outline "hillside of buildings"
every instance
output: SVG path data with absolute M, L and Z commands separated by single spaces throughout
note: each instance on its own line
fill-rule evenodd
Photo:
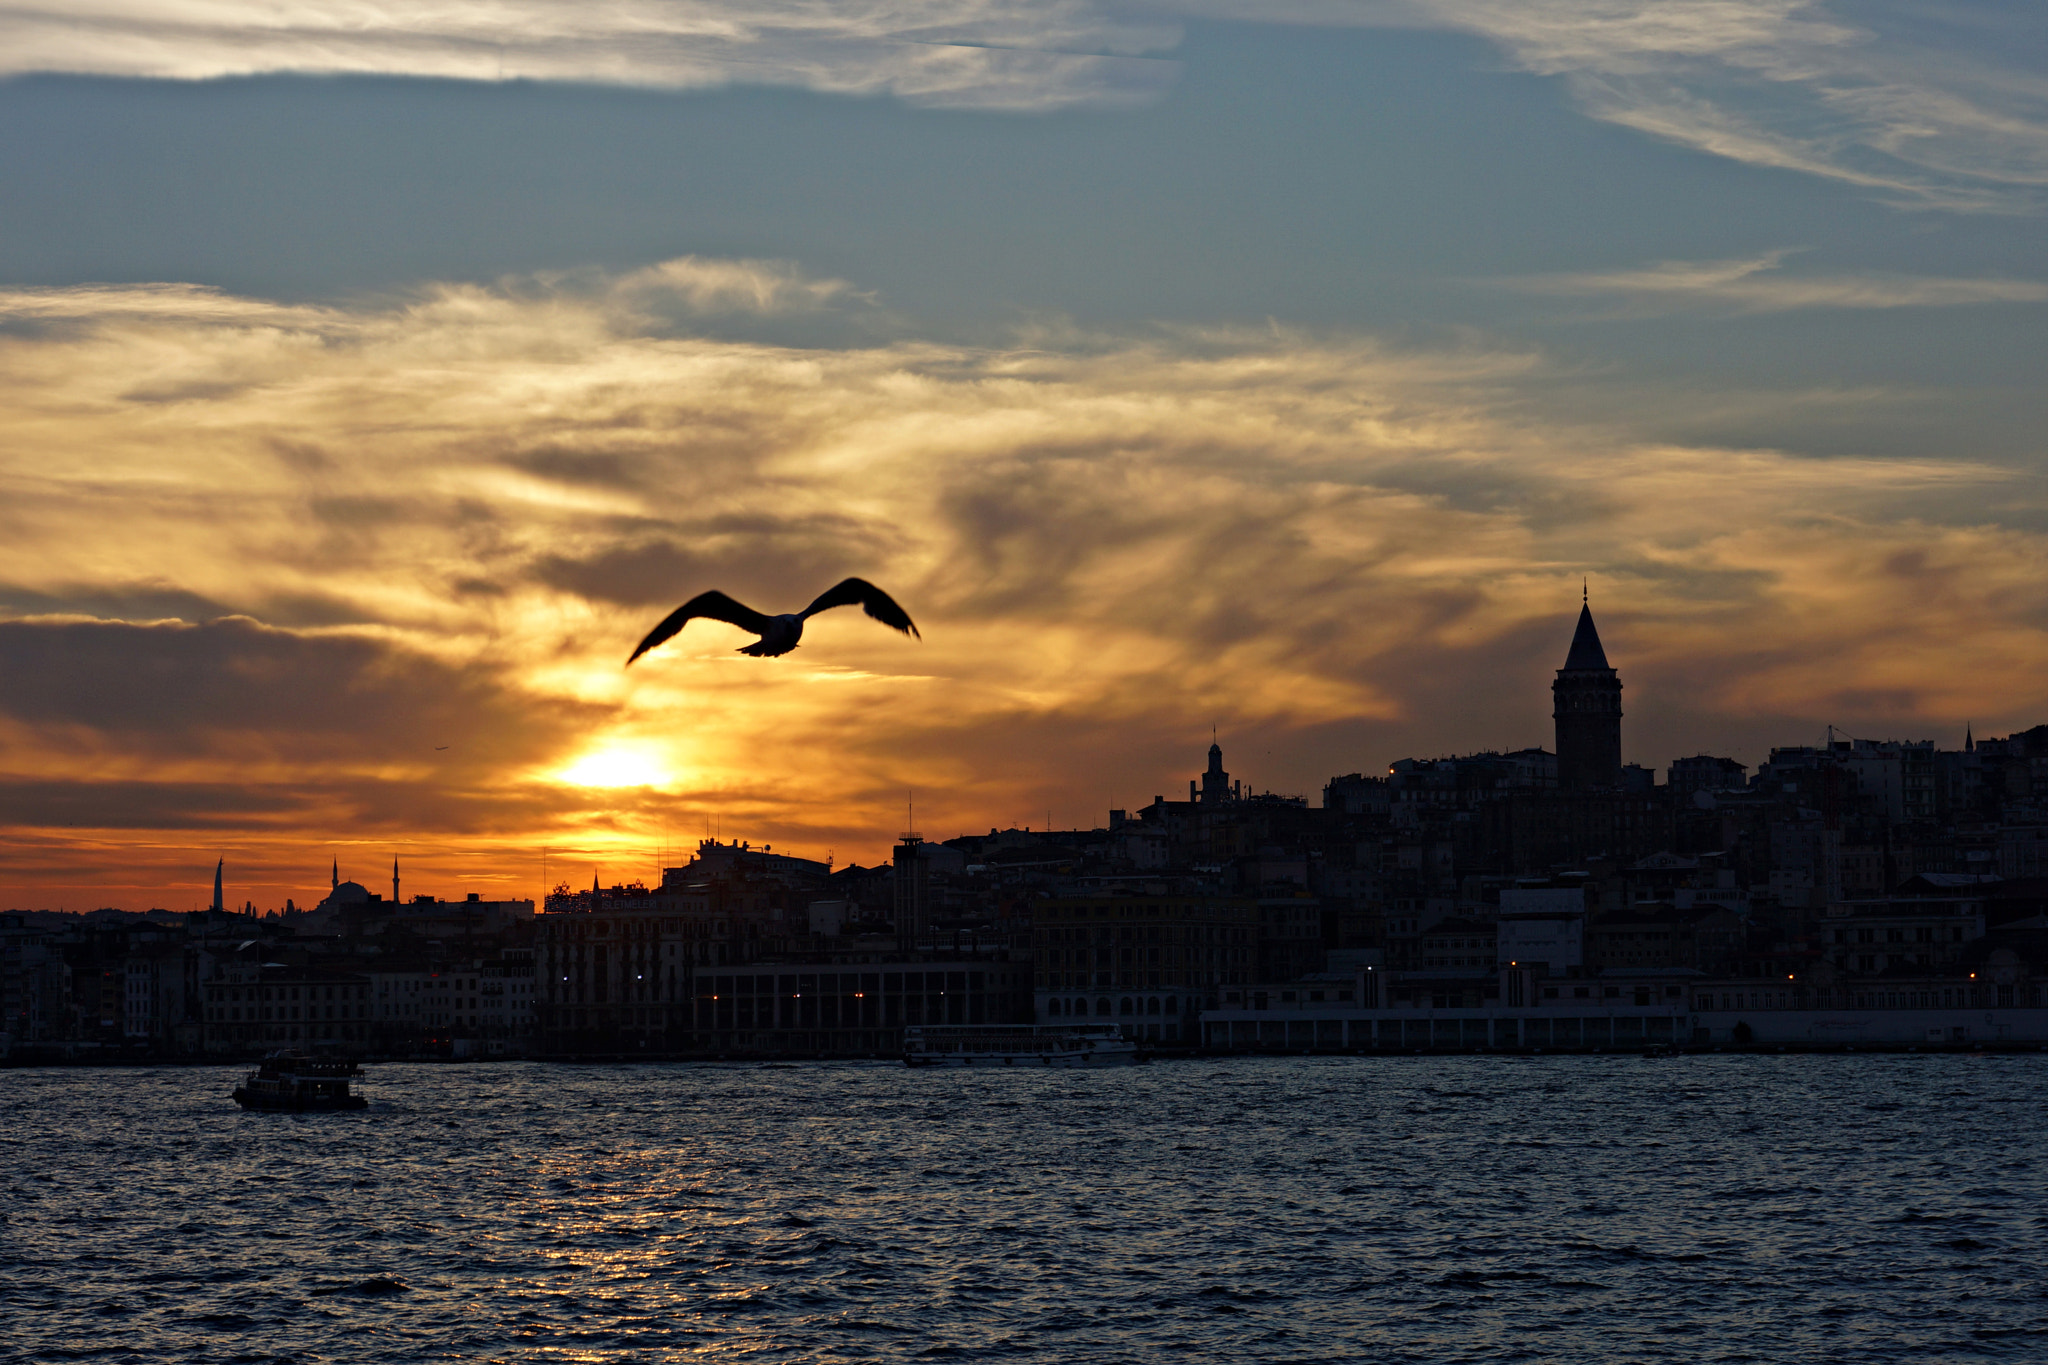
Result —
M 174 913 L 0 914 L 0 1034 L 15 1058 L 248 1055 L 276 1046 L 331 1046 L 370 1056 L 617 1055 L 890 1055 L 907 1025 L 1106 1021 L 1162 1049 L 1196 1045 L 1204 1013 L 1325 1004 L 1447 1010 L 1529 1002 L 1669 1001 L 1690 1008 L 2041 1008 L 2048 1000 L 2048 725 L 1947 751 L 1928 741 L 1839 740 L 1774 750 L 1758 769 L 1704 754 L 1654 770 L 1620 764 L 1620 687 L 1585 613 L 1557 685 L 1558 748 L 1394 761 L 1384 773 L 1334 775 L 1319 798 L 1245 792 L 1213 745 L 1185 800 L 1160 798 L 1084 830 L 1007 829 L 931 841 L 906 834 L 886 865 L 834 867 L 738 842 L 707 841 L 658 883 L 556 889 L 542 903 L 422 896 L 388 898 L 335 876 L 329 896 L 310 910 Z

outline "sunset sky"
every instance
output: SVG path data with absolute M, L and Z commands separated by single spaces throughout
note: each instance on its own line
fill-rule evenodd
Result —
M 0 908 L 201 907 L 222 857 L 232 902 L 317 901 L 331 865 L 379 890 L 399 857 L 408 893 L 534 895 L 548 882 L 645 878 L 710 830 L 841 863 L 885 858 L 913 790 L 925 835 L 1081 824 L 1187 789 L 1215 725 L 1233 775 L 1290 795 L 1397 758 L 1551 743 L 1548 683 L 1568 644 L 1583 579 L 1625 692 L 1624 759 L 1649 765 L 1849 734 L 1955 743 L 2048 721 L 2048 31 L 2037 4 L 1741 0 L 615 0 L 0 0 Z M 743 659 L 739 630 L 701 621 L 627 671 L 620 665 L 654 620 L 707 587 L 783 612 L 849 573 L 873 578 L 917 618 L 921 643 L 845 610 L 816 619 L 786 659 Z

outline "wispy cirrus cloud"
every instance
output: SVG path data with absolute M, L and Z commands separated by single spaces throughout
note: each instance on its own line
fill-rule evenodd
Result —
M 1810 309 L 1881 309 L 2048 302 L 2048 283 L 2006 278 L 1963 278 L 1896 274 L 1808 275 L 1781 273 L 1780 266 L 1793 252 L 1780 249 L 1745 258 L 1699 261 L 1667 261 L 1636 268 L 1526 276 L 1504 282 L 1517 291 L 1548 296 L 1617 299 L 1625 316 L 1644 316 L 1696 310 L 1714 310 L 1748 314 Z
M 1021 110 L 1132 104 L 1154 98 L 1174 78 L 1175 65 L 1149 56 L 1177 42 L 1178 28 L 1155 18 L 1118 18 L 1086 0 L 864 0 L 832 5 L 795 0 L 624 0 L 598 5 L 545 0 L 447 0 L 433 5 L 380 0 L 15 0 L 0 6 L 0 74 L 44 71 L 187 80 L 281 72 L 400 75 L 482 81 L 539 80 L 696 89 L 739 83 L 798 86 L 844 94 L 887 94 L 915 104 Z
M 786 0 L 627 0 L 596 6 L 549 0 L 453 0 L 426 6 L 355 0 L 11 0 L 0 4 L 0 75 L 42 71 L 185 80 L 284 72 L 608 83 L 684 90 L 753 83 L 895 97 L 914 104 L 1020 111 L 1144 105 L 1174 81 L 1182 20 L 1206 17 L 1330 27 L 1417 27 L 1473 33 L 1496 45 L 1518 68 L 1561 79 L 1586 114 L 1709 154 L 1854 185 L 1900 205 L 1961 211 L 2034 212 L 2048 202 L 2048 80 L 2039 63 L 2038 26 L 2023 8 L 1966 0 L 1935 8 L 1882 0 L 1146 0 L 876 0 L 842 5 Z
M 1253 5 L 1238 0 L 1176 0 L 1174 11 L 1316 25 L 1398 26 L 1462 31 L 1484 37 L 1523 70 L 1560 78 L 1587 114 L 1713 155 L 1855 185 L 1902 206 L 1973 212 L 2034 212 L 2048 203 L 2048 74 L 2043 74 L 2039 18 L 2025 7 L 1966 0 L 1937 7 L 1878 0 L 1281 0 Z
M 1868 189 L 1901 205 L 1971 211 L 2036 210 L 2048 185 L 2048 76 L 2010 58 L 1998 31 L 2023 32 L 2024 18 L 2007 7 L 1958 5 L 1941 14 L 1853 0 L 1551 0 L 1530 4 L 1485 0 L 1416 0 L 1417 10 L 1439 23 L 1483 33 L 1530 70 L 1563 78 L 1590 115 L 1729 159 L 1827 178 Z
M 666 260 L 621 276 L 607 286 L 612 297 L 631 303 L 676 300 L 695 313 L 746 312 L 767 315 L 808 312 L 844 301 L 867 301 L 872 297 L 855 290 L 844 280 L 814 278 L 787 261 L 742 259 L 728 260 L 690 256 Z

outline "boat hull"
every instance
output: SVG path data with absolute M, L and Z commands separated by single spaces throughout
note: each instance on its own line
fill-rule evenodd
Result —
M 1098 1068 L 1130 1065 L 1140 1060 L 1137 1044 L 1111 1026 L 979 1025 L 915 1025 L 905 1028 L 903 1057 L 907 1066 L 1010 1068 Z
M 1130 1051 L 1021 1054 L 1012 1053 L 990 1054 L 954 1054 L 906 1056 L 905 1063 L 911 1068 L 930 1067 L 1030 1068 L 1099 1069 L 1134 1065 L 1140 1060 L 1134 1048 Z
M 312 1098 L 272 1095 L 237 1087 L 232 1094 L 235 1102 L 244 1109 L 281 1112 L 320 1112 L 361 1110 L 368 1106 L 367 1098 L 352 1095 L 335 1098 Z

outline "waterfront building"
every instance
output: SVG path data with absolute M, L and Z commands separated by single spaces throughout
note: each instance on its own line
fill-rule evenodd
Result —
M 1585 964 L 1585 914 L 1586 892 L 1583 880 L 1576 879 L 1569 886 L 1511 887 L 1499 892 L 1497 917 L 1494 922 L 1497 965 L 1539 968 L 1554 976 L 1576 975 Z
M 1020 1023 L 1029 1013 L 1029 956 L 1015 961 L 1007 937 L 940 932 L 938 882 L 925 880 L 927 924 L 905 936 L 888 923 L 852 919 L 858 903 L 837 900 L 836 933 L 812 933 L 811 908 L 825 883 L 823 864 L 762 868 L 741 857 L 719 871 L 706 859 L 666 873 L 659 889 L 628 885 L 549 897 L 533 941 L 533 1006 L 536 1046 L 546 1054 L 872 1055 L 894 1053 L 906 1024 Z M 898 864 L 963 869 L 959 850 L 919 843 Z
M 1262 903 L 1257 898 L 1172 893 L 1162 884 L 1156 892 L 1070 895 L 1033 902 L 1036 1017 L 1044 1024 L 1085 1018 L 1095 1023 L 1114 1022 L 1133 1039 L 1182 1044 L 1194 1041 L 1193 1020 L 1223 987 L 1252 980 L 1257 960 Z
M 1742 917 L 1724 906 L 1699 901 L 1682 908 L 1666 902 L 1640 902 L 1595 916 L 1588 931 L 1588 956 L 1593 969 L 1666 968 L 1709 969 L 1742 949 L 1747 927 Z
M 481 981 L 477 1035 L 490 1051 L 506 1051 L 527 1040 L 532 1034 L 535 1022 L 535 956 L 531 948 L 505 950 L 496 961 L 484 960 L 475 965 Z
M 197 1038 L 189 1022 L 188 997 L 195 984 L 190 970 L 192 963 L 183 945 L 164 936 L 131 945 L 122 964 L 125 990 L 122 1012 L 122 1033 L 126 1040 L 147 1044 L 189 1047 Z
M 696 973 L 739 964 L 755 956 L 763 917 L 746 892 L 733 905 L 704 886 L 678 882 L 655 891 L 636 885 L 572 896 L 551 896 L 535 930 L 535 1028 L 545 1050 L 570 1050 L 574 1038 L 603 1036 L 624 1028 L 638 1040 L 687 1030 L 693 1006 Z
M 1816 959 L 1798 971 L 1715 975 L 1683 966 L 1620 968 L 1556 977 L 1540 969 L 1502 967 L 1491 975 L 1452 969 L 1401 972 L 1360 966 L 1347 990 L 1323 980 L 1226 990 L 1220 1007 L 1201 1014 L 1201 1044 L 1215 1050 L 1600 1050 L 1677 1044 L 1707 1046 L 1881 1047 L 2048 1044 L 2048 922 L 2029 923 L 1975 940 L 1948 966 L 1897 963 L 1873 976 L 1858 976 Z
M 1497 924 L 1469 918 L 1452 917 L 1437 922 L 1423 935 L 1420 967 L 1425 970 L 1443 970 L 1476 971 L 1490 975 L 1496 967 L 1498 930 Z
M 1830 903 L 1818 927 L 1824 959 L 1845 972 L 1875 974 L 1901 967 L 1924 969 L 1959 962 L 1968 946 L 1985 936 L 1989 887 L 1971 880 L 1959 888 L 1943 886 L 1924 876 L 1913 883 L 1921 893 Z
M 323 967 L 262 962 L 261 955 L 242 952 L 218 960 L 215 972 L 202 982 L 204 1050 L 232 1054 L 286 1047 L 333 1046 L 359 1048 L 373 1037 L 370 980 L 361 974 Z
M 901 1049 L 902 1029 L 910 1025 L 1018 1023 L 1018 1006 L 1030 979 L 1026 967 L 1004 961 L 891 961 L 886 956 L 854 970 L 810 963 L 757 963 L 698 974 L 691 983 L 687 1009 L 687 1045 L 695 1050 L 781 1055 L 896 1055 Z
M 1687 984 L 1697 973 L 1662 971 L 1621 972 L 1552 981 L 1527 969 L 1505 968 L 1489 973 L 1466 969 L 1401 972 L 1367 966 L 1357 969 L 1348 987 L 1319 982 L 1267 986 L 1227 992 L 1221 1006 L 1201 1014 L 1200 1044 L 1217 1051 L 1390 1050 L 1599 1050 L 1667 1045 L 1687 1040 L 1691 1024 Z

